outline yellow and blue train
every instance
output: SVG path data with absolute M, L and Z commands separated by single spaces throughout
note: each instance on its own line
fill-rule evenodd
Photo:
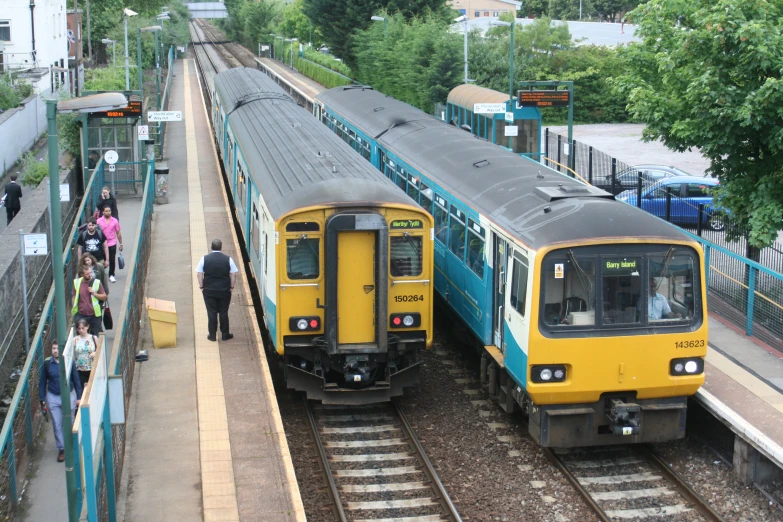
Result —
M 632 206 L 617 202 L 606 192 L 584 184 L 438 120 L 410 106 L 367 88 L 354 86 L 329 89 L 316 96 L 314 115 L 433 216 L 435 227 L 435 290 L 468 329 L 482 350 L 482 377 L 489 381 L 489 390 L 507 412 L 520 407 L 528 414 L 530 434 L 543 446 L 561 447 L 669 440 L 684 437 L 687 400 L 704 382 L 704 359 L 707 348 L 707 319 L 702 249 L 682 231 Z
M 271 79 L 258 70 L 237 67 L 217 74 L 211 96 L 213 125 L 241 231 L 264 310 L 264 321 L 277 353 L 284 359 L 288 386 L 326 403 L 361 404 L 388 400 L 418 381 L 419 351 L 428 348 L 432 340 L 433 276 L 433 226 L 431 216 L 374 169 L 292 100 Z

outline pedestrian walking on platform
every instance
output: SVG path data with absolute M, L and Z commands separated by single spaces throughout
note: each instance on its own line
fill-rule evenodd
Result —
M 96 260 L 102 263 L 105 268 L 108 268 L 109 251 L 105 236 L 98 226 L 97 221 L 95 217 L 90 217 L 87 222 L 86 230 L 80 233 L 77 242 L 77 258 L 81 257 L 84 252 L 88 253 L 94 256 Z
M 212 252 L 201 259 L 196 269 L 199 285 L 204 297 L 208 318 L 208 340 L 215 342 L 219 317 L 222 340 L 230 340 L 233 336 L 229 329 L 229 322 L 228 311 L 231 299 L 231 292 L 235 285 L 238 269 L 231 257 L 222 253 L 222 242 L 218 239 L 214 239 L 211 244 Z
M 82 318 L 88 321 L 90 334 L 97 335 L 103 330 L 102 325 L 102 310 L 101 301 L 105 301 L 107 297 L 103 286 L 99 280 L 93 278 L 91 269 L 86 266 L 82 267 L 81 277 L 74 280 L 74 291 L 72 313 L 73 318 L 76 323 Z
M 17 179 L 17 175 L 10 175 L 10 182 L 5 185 L 5 194 L 3 200 L 7 215 L 7 225 L 9 225 L 16 215 L 21 209 L 21 198 L 23 197 L 21 186 L 16 183 Z
M 91 254 L 85 253 L 79 259 L 77 270 L 77 274 L 81 274 L 84 266 L 91 268 L 93 278 L 98 279 L 104 287 L 106 294 L 111 294 L 107 285 L 108 281 L 106 274 L 106 270 L 102 264 L 97 262 L 97 260 Z
M 48 410 L 51 415 L 52 425 L 58 454 L 57 461 L 64 462 L 64 444 L 62 420 L 63 419 L 59 364 L 61 363 L 59 356 L 59 347 L 57 341 L 53 341 L 51 351 L 51 357 L 44 360 L 43 367 L 40 372 L 39 389 L 39 398 L 41 402 L 42 411 Z M 73 422 L 75 410 L 79 405 L 82 395 L 83 388 L 74 362 L 72 361 L 70 375 L 70 396 L 71 418 Z
M 103 213 L 104 208 L 108 206 L 111 208 L 111 215 L 119 221 L 116 198 L 111 194 L 109 187 L 104 186 L 100 197 L 96 206 L 96 210 L 97 214 L 96 218 L 100 218 Z
M 96 353 L 98 341 L 98 337 L 89 333 L 89 323 L 83 318 L 76 321 L 76 334 L 73 338 L 74 346 L 74 357 L 80 380 L 83 386 L 87 385 L 92 370 L 93 362 Z
M 116 283 L 115 273 L 117 246 L 119 246 L 119 251 L 123 251 L 122 236 L 118 220 L 112 216 L 112 211 L 109 205 L 103 207 L 103 215 L 98 220 L 98 224 L 106 239 L 106 244 L 108 247 L 109 271 L 109 279 L 112 283 Z

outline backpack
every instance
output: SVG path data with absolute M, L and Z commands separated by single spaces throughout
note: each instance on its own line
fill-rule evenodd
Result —
M 87 238 L 88 232 L 86 228 L 86 224 L 84 224 L 79 227 L 80 233 L 80 238 L 83 245 Z M 99 225 L 96 228 L 96 232 L 101 240 L 101 242 L 107 241 L 103 233 Z

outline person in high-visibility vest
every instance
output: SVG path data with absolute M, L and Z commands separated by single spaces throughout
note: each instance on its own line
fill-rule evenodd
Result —
M 97 336 L 102 330 L 102 310 L 101 301 L 107 300 L 107 295 L 100 281 L 93 277 L 91 268 L 87 266 L 82 266 L 81 273 L 82 277 L 78 278 L 74 280 L 74 292 L 72 314 L 74 322 L 84 318 L 88 323 L 90 327 L 90 333 Z

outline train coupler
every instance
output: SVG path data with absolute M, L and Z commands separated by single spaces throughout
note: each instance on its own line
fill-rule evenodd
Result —
M 611 399 L 609 408 L 606 412 L 606 416 L 609 420 L 612 434 L 626 436 L 641 434 L 640 417 L 641 419 L 641 408 L 638 404 L 632 403 L 626 403 L 619 399 Z

